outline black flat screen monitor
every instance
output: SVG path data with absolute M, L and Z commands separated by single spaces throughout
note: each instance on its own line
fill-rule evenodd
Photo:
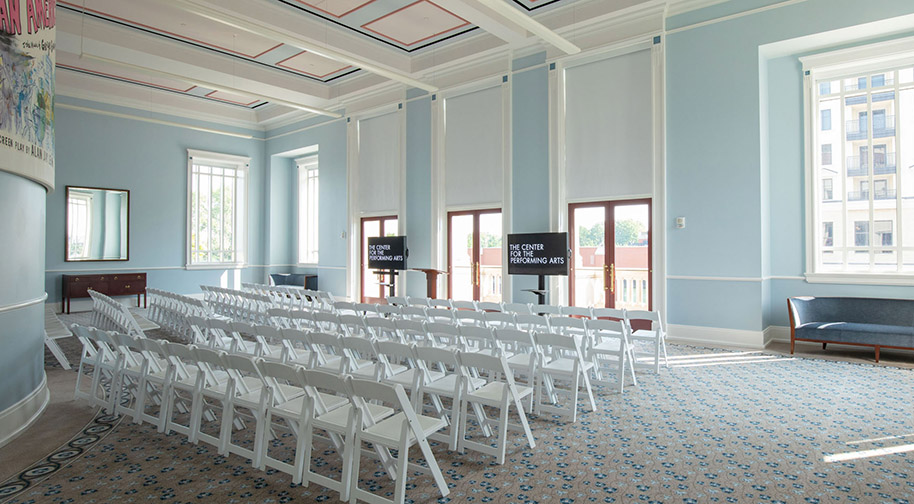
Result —
M 566 232 L 559 233 L 540 233 L 508 234 L 508 273 L 514 275 L 568 275 L 569 254 L 568 249 L 568 236 Z
M 407 269 L 407 257 L 408 253 L 406 245 L 406 236 L 388 236 L 386 237 L 372 237 L 368 238 L 368 269 L 383 270 L 403 270 Z

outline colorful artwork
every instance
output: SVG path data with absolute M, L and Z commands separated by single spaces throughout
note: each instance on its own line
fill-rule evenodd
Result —
M 54 170 L 55 45 L 56 41 L 55 18 L 56 0 L 0 0 L 0 169 L 24 175 L 52 187 Z

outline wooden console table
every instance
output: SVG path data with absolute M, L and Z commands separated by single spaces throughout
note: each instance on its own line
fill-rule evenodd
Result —
M 137 307 L 140 302 L 140 295 L 143 295 L 143 307 L 146 308 L 146 296 L 147 274 L 143 272 L 134 272 L 130 273 L 99 274 L 85 275 L 62 275 L 63 288 L 62 309 L 65 313 L 70 314 L 70 300 L 74 298 L 89 298 L 88 290 L 91 289 L 109 296 L 116 296 L 137 295 Z

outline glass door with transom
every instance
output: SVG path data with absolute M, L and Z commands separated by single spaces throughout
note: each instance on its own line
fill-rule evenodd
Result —
M 455 300 L 469 300 L 502 302 L 502 214 L 500 209 L 457 211 L 448 213 L 448 296 Z
M 569 280 L 570 302 L 571 306 L 594 307 L 605 307 L 635 310 L 651 310 L 652 273 L 651 260 L 651 199 L 639 199 L 589 203 L 578 203 L 569 205 L 569 227 L 573 258 Z
M 361 270 L 361 301 L 365 303 L 385 303 L 385 298 L 390 289 L 380 284 L 387 283 L 393 280 L 387 275 L 377 275 L 374 270 L 368 269 L 368 239 L 372 237 L 393 236 L 398 236 L 398 216 L 382 216 L 380 217 L 366 217 L 361 219 L 361 254 L 360 258 Z

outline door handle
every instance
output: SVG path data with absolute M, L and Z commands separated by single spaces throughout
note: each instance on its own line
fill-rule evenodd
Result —
M 609 288 L 610 292 L 614 293 L 614 263 L 610 265 L 610 283 Z
M 480 277 L 481 275 L 480 270 L 481 270 L 479 261 L 476 264 L 476 285 L 479 286 L 480 284 Z

